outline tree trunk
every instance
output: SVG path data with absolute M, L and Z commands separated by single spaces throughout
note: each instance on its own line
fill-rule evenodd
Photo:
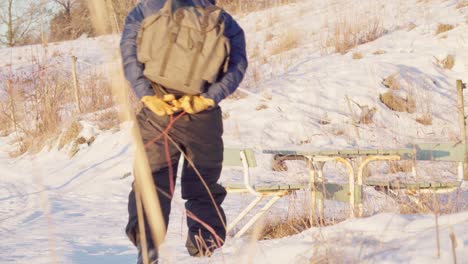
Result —
M 15 45 L 14 40 L 13 21 L 12 12 L 13 0 L 8 0 L 8 17 L 7 28 L 8 26 L 7 33 L 7 45 L 8 47 L 12 47 Z

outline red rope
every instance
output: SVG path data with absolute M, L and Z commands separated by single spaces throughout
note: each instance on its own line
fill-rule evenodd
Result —
M 150 141 L 145 144 L 145 148 L 148 148 L 154 144 L 165 135 L 168 133 L 176 121 L 180 119 L 184 114 L 185 116 L 185 112 L 183 112 L 174 118 L 171 114 L 171 120 L 164 131 L 159 135 Z

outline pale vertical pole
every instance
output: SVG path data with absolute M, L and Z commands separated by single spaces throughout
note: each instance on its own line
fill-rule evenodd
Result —
M 7 94 L 9 99 L 11 114 L 11 119 L 15 133 L 18 133 L 17 123 L 16 116 L 15 104 L 13 96 L 13 91 L 11 87 L 11 81 L 9 80 L 6 81 L 7 90 Z
M 457 100 L 459 117 L 459 121 L 461 136 L 462 143 L 465 147 L 465 159 L 463 169 L 464 167 L 464 181 L 468 180 L 467 169 L 467 160 L 468 162 L 466 150 L 467 145 L 466 138 L 466 123 L 465 119 L 464 102 L 463 89 L 465 88 L 463 83 L 461 80 L 457 80 L 456 84 L 457 86 Z
M 71 57 L 72 67 L 72 76 L 74 91 L 74 96 L 77 109 L 80 114 L 81 112 L 80 95 L 78 83 L 76 65 L 77 59 L 78 58 L 72 55 Z

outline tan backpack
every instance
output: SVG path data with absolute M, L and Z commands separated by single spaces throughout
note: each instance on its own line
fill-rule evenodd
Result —
M 144 75 L 150 80 L 166 88 L 179 91 L 185 94 L 196 95 L 203 93 L 207 83 L 214 83 L 222 70 L 226 71 L 230 49 L 229 41 L 224 35 L 225 24 L 220 17 L 222 10 L 214 5 L 206 8 L 190 6 L 182 6 L 173 11 L 175 4 L 180 4 L 178 0 L 167 0 L 163 8 L 157 13 L 148 17 L 142 22 L 142 26 L 138 34 L 137 51 L 138 60 L 145 65 Z

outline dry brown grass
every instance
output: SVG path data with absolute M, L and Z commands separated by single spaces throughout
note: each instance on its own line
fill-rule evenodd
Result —
M 453 68 L 455 64 L 455 57 L 456 56 L 448 54 L 443 60 L 439 61 L 438 62 L 439 66 L 444 69 L 449 69 L 449 70 Z
M 300 233 L 310 228 L 311 228 L 310 213 L 311 204 L 309 195 L 305 193 L 295 193 L 285 198 L 288 200 L 288 210 L 287 215 L 280 217 L 267 217 L 261 226 L 262 228 L 259 238 L 263 240 L 276 239 L 293 235 Z
M 359 60 L 363 58 L 364 57 L 362 53 L 358 52 L 354 52 L 356 53 L 353 53 L 352 58 L 355 60 Z
M 116 109 L 114 109 L 110 108 L 100 113 L 97 113 L 93 116 L 91 120 L 96 124 L 100 130 L 109 130 L 118 129 L 119 127 L 120 121 L 118 113 Z
M 449 24 L 439 24 L 436 30 L 435 36 L 436 35 L 452 30 L 454 27 L 453 25 Z
M 408 173 L 411 172 L 413 167 L 414 163 L 413 161 L 390 161 L 389 163 L 388 161 L 389 169 L 389 173 L 395 174 L 396 173 L 404 172 Z
M 242 14 L 268 9 L 277 6 L 289 4 L 298 2 L 295 0 L 217 0 L 217 4 L 229 12 L 233 14 Z
M 405 99 L 397 95 L 394 92 L 390 91 L 380 95 L 380 101 L 393 111 L 402 112 L 414 113 L 416 110 L 416 105 L 415 101 L 411 96 L 407 96 L 407 98 Z
M 14 156 L 20 155 L 28 151 L 32 153 L 39 151 L 46 145 L 50 145 L 59 138 L 64 124 L 80 115 L 112 108 L 114 104 L 109 85 L 105 78 L 88 67 L 92 73 L 78 73 L 78 81 L 80 89 L 82 112 L 78 112 L 75 103 L 70 71 L 71 65 L 49 63 L 49 54 L 46 47 L 41 51 L 35 51 L 40 54 L 32 54 L 31 72 L 12 72 L 6 77 L 13 92 L 6 100 L 0 101 L 0 118 L 9 120 L 2 130 L 11 133 L 15 133 L 19 140 L 17 151 L 13 151 Z M 55 59 L 67 61 L 64 55 L 55 52 L 51 54 Z M 63 147 L 64 142 L 59 142 L 60 148 Z M 34 59 L 43 56 L 41 60 Z
M 286 219 L 275 220 L 267 222 L 263 228 L 261 239 L 266 240 L 276 239 L 298 234 L 310 228 L 311 228 L 309 221 L 309 216 L 304 216 L 302 217 L 290 217 Z
M 367 43 L 375 40 L 382 36 L 385 32 L 381 18 L 377 16 L 370 17 L 366 14 L 352 14 L 354 15 L 339 14 L 338 18 L 332 25 L 328 25 L 328 29 L 329 31 L 326 37 L 326 47 L 333 47 L 336 53 L 345 54 L 351 49 L 359 45 Z
M 468 1 L 466 0 L 462 0 L 457 4 L 456 8 L 459 9 L 463 8 L 468 7 Z
M 265 42 L 269 42 L 273 40 L 274 36 L 271 32 L 270 32 L 266 34 L 265 37 Z
M 76 140 L 79 134 L 82 130 L 83 128 L 81 124 L 77 121 L 73 121 L 65 131 L 60 138 L 58 148 L 61 149 L 65 146 Z
M 384 79 L 383 78 L 382 84 L 386 87 L 392 90 L 399 90 L 401 89 L 401 85 L 398 79 L 397 78 L 398 74 L 396 73 L 394 74 L 393 74 Z
M 386 51 L 384 50 L 378 50 L 374 52 L 373 51 L 373 55 L 381 55 L 386 53 Z
M 433 118 L 431 113 L 423 113 L 423 114 L 415 119 L 417 122 L 426 126 L 432 125 L 433 121 Z
M 301 35 L 299 31 L 295 30 L 288 30 L 286 33 L 281 35 L 273 47 L 270 51 L 271 55 L 277 55 L 281 53 L 286 52 L 293 49 L 298 47 L 301 40 Z
M 362 108 L 361 106 L 361 111 L 358 122 L 360 124 L 370 124 L 374 123 L 374 119 L 373 121 L 374 116 L 377 111 L 377 108 L 375 107 L 363 106 Z

